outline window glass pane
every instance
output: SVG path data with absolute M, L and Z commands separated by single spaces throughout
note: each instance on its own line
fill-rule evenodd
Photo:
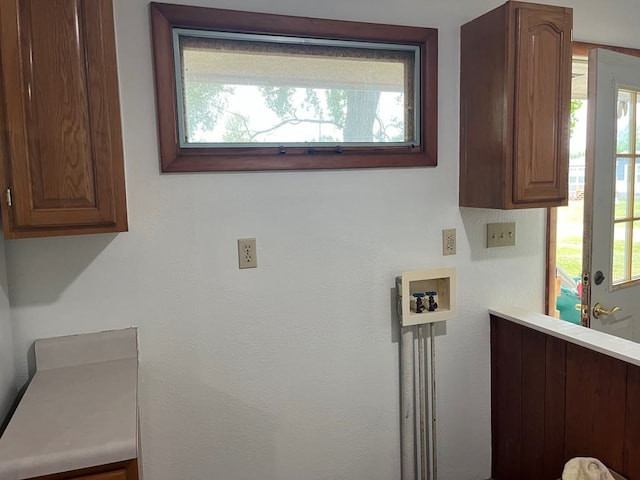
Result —
M 630 153 L 631 143 L 630 127 L 631 125 L 630 120 L 632 111 L 631 96 L 631 92 L 623 90 L 618 90 L 617 117 L 617 153 Z
M 640 155 L 640 122 L 638 119 L 638 113 L 640 110 L 640 95 L 639 96 L 636 92 L 636 109 L 635 113 L 636 127 L 636 153 Z
M 631 198 L 629 194 L 631 191 L 630 185 L 633 180 L 631 175 L 630 160 L 627 158 L 616 158 L 615 203 L 615 219 L 621 219 L 630 217 L 631 207 Z
M 633 205 L 634 217 L 640 217 L 640 165 L 636 159 L 635 165 L 634 192 Z
M 631 274 L 633 279 L 640 277 L 640 224 L 639 220 L 634 222 L 633 233 L 632 256 Z
M 630 227 L 630 222 L 622 222 L 614 225 L 614 234 L 612 262 L 612 283 L 618 283 L 628 280 L 627 275 L 628 254 L 626 246 L 627 244 L 627 234 Z
M 417 97 L 414 93 L 419 49 L 411 46 L 351 42 L 312 41 L 292 43 L 282 38 L 262 35 L 239 35 L 220 33 L 214 36 L 190 32 L 178 34 L 181 78 L 184 101 L 182 116 L 184 144 L 221 144 L 232 145 L 263 143 L 278 145 L 400 143 L 418 145 Z

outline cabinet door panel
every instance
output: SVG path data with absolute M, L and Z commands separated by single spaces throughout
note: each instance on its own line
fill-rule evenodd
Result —
M 519 7 L 516 12 L 516 63 L 514 129 L 514 184 L 513 199 L 514 203 L 542 201 L 561 201 L 567 198 L 568 182 L 568 138 L 570 98 L 570 50 L 571 18 L 567 15 Z
M 4 222 L 5 228 L 25 229 L 79 227 L 117 227 L 113 231 L 126 231 L 126 205 L 124 199 L 124 174 L 117 162 L 122 162 L 119 102 L 112 20 L 111 0 L 14 0 L 5 2 L 0 7 L 7 140 L 5 182 L 12 189 L 13 205 L 9 211 L 10 220 Z
M 28 125 L 28 164 L 32 185 L 33 204 L 35 210 L 56 208 L 61 200 L 69 206 L 86 208 L 95 205 L 91 161 L 89 118 L 86 73 L 84 66 L 85 49 L 82 41 L 85 35 L 80 6 L 77 2 L 65 2 L 45 0 L 32 0 L 21 4 L 21 23 L 22 63 L 26 118 Z

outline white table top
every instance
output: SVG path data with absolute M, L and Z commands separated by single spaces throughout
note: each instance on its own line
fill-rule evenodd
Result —
M 74 364 L 69 353 L 78 345 L 80 354 L 76 357 L 83 361 L 92 361 L 91 355 L 87 356 L 87 345 L 95 346 L 96 334 L 90 334 L 84 340 L 82 335 L 66 338 L 60 344 L 65 366 L 57 368 L 47 368 L 38 360 L 39 367 L 0 441 L 0 480 L 20 480 L 38 476 L 124 461 L 137 457 L 137 354 L 132 358 L 130 349 L 125 356 L 120 350 L 114 358 L 104 357 L 97 363 Z M 46 358 L 49 366 L 56 364 L 48 361 L 55 357 L 48 349 Z M 129 329 L 134 336 L 135 347 L 135 330 Z
M 491 314 L 544 333 L 612 357 L 634 365 L 640 366 L 640 344 L 598 331 L 541 314 L 532 312 L 511 306 L 502 306 L 488 309 Z

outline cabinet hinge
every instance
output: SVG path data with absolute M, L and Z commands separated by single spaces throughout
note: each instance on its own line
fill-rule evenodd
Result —
M 7 205 L 10 207 L 12 207 L 12 194 L 11 187 L 8 187 L 6 191 L 6 197 Z

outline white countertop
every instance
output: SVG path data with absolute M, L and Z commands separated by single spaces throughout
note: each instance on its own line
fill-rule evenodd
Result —
M 38 369 L 0 441 L 0 480 L 17 480 L 129 460 L 137 457 L 137 364 L 136 329 L 121 331 L 65 337 L 36 342 L 36 352 Z M 97 347 L 104 339 L 107 344 L 113 339 L 122 346 L 113 350 Z M 128 347 L 122 348 L 123 332 Z
M 567 322 L 545 315 L 510 306 L 502 306 L 488 309 L 491 314 L 561 339 L 640 367 L 640 344 L 595 330 Z

